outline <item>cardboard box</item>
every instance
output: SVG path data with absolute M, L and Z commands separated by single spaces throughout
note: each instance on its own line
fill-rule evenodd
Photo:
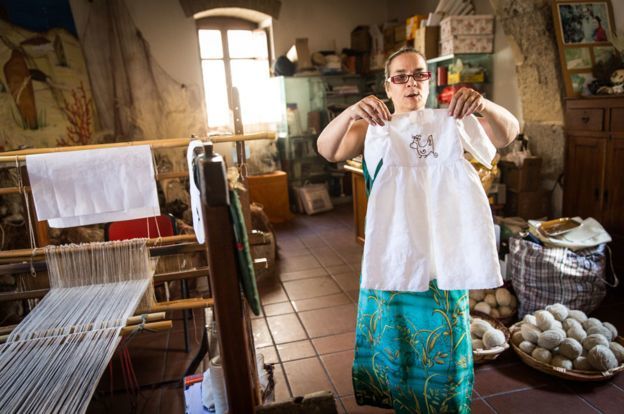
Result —
M 493 47 L 494 35 L 454 35 L 449 38 L 442 38 L 440 49 L 440 55 L 444 56 L 445 55 L 460 53 L 493 53 Z
M 439 56 L 439 46 L 440 26 L 426 26 L 418 29 L 414 42 L 414 48 L 424 54 L 427 60 Z
M 406 26 L 405 24 L 406 31 L 405 40 L 411 40 L 415 39 L 417 31 L 419 30 L 422 21 L 427 19 L 427 16 L 423 15 L 416 15 L 410 17 L 406 19 Z
M 471 73 L 465 72 L 449 73 L 447 79 L 448 84 L 452 85 L 460 83 L 483 83 L 485 80 L 485 71 L 480 71 Z
M 539 157 L 527 157 L 521 167 L 517 167 L 513 162 L 507 161 L 500 161 L 498 165 L 502 173 L 502 181 L 504 182 L 508 189 L 517 192 L 522 192 L 535 191 L 539 190 L 541 183 L 541 169 L 542 159 Z
M 441 22 L 441 38 L 446 39 L 456 35 L 494 35 L 494 15 L 466 15 L 464 16 L 451 16 L 444 18 Z

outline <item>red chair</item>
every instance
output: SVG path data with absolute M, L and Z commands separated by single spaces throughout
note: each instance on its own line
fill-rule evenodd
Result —
M 136 238 L 153 238 L 177 235 L 178 231 L 175 222 L 175 218 L 170 214 L 152 217 L 128 220 L 109 223 L 105 226 L 105 241 L 120 240 L 124 240 Z

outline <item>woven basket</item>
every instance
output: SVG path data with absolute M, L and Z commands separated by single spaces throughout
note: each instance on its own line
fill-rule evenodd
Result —
M 591 382 L 604 381 L 609 379 L 618 373 L 624 371 L 624 363 L 613 369 L 603 372 L 575 370 L 568 370 L 564 368 L 556 367 L 537 360 L 530 355 L 526 353 L 512 343 L 511 345 L 513 349 L 523 362 L 531 367 L 547 374 L 572 381 Z M 519 330 L 522 322 L 519 322 L 510 327 L 511 335 Z M 613 341 L 624 345 L 624 338 L 620 336 Z
M 488 350 L 473 350 L 473 358 L 474 364 L 481 364 L 495 360 L 502 353 L 509 348 L 510 330 L 499 321 L 499 320 L 479 311 L 471 311 L 472 318 L 485 320 L 487 322 L 495 328 L 502 331 L 505 336 L 505 343 L 501 346 L 496 347 Z

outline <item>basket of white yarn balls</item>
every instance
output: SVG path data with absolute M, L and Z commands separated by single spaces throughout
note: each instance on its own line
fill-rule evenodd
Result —
M 495 289 L 469 290 L 469 302 L 470 310 L 480 312 L 488 315 L 499 320 L 504 324 L 509 325 L 512 321 L 517 312 L 517 298 L 505 287 Z
M 561 378 L 579 381 L 600 381 L 605 380 L 624 370 L 624 338 L 618 336 L 617 329 L 611 324 L 592 317 L 579 310 L 569 310 L 564 304 L 554 304 L 524 316 L 523 320 L 511 326 L 511 338 L 512 348 L 526 364 L 541 371 Z
M 503 352 L 509 348 L 509 344 L 510 332 L 502 323 L 486 314 L 476 311 L 471 313 L 470 332 L 473 351 L 473 359 L 475 364 L 487 362 L 495 359 Z

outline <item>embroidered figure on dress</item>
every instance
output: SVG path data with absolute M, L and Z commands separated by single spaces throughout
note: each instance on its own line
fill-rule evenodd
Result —
M 419 156 L 419 158 L 426 157 L 431 154 L 436 158 L 438 157 L 438 153 L 435 152 L 433 141 L 433 135 L 428 135 L 426 142 L 427 143 L 421 144 L 421 140 L 422 136 L 420 135 L 412 136 L 413 140 L 410 144 L 410 148 L 416 149 Z

